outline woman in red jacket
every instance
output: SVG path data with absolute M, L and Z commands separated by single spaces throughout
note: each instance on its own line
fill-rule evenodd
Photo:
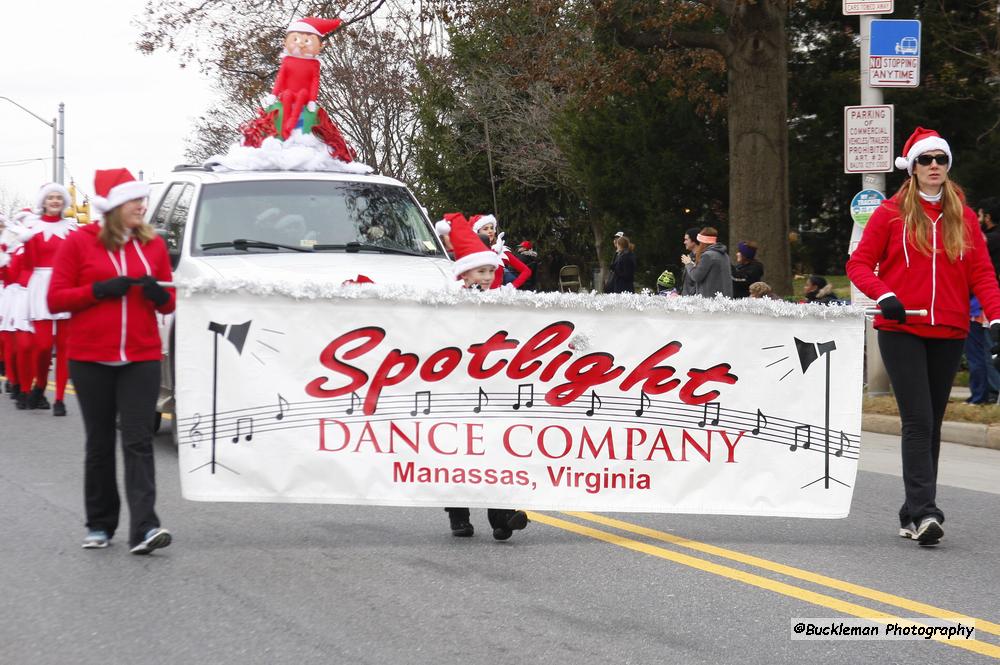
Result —
M 882 313 L 875 320 L 880 351 L 897 399 L 902 425 L 902 454 L 905 501 L 899 512 L 900 535 L 926 545 L 936 545 L 943 535 L 944 514 L 936 503 L 936 483 L 942 421 L 969 327 L 969 292 L 976 294 L 989 318 L 994 339 L 1000 334 L 1000 292 L 975 213 L 965 204 L 962 190 L 947 177 L 953 157 L 948 143 L 934 131 L 918 127 L 904 145 L 904 156 L 896 159 L 897 168 L 906 168 L 910 176 L 893 197 L 883 202 L 867 223 L 861 240 L 847 264 L 848 277 L 861 291 L 878 302 Z M 905 309 L 927 309 L 927 316 L 908 316 Z
M 115 472 L 116 416 L 120 421 L 127 498 L 130 516 L 130 542 L 132 554 L 146 554 L 170 544 L 172 534 L 162 528 L 154 509 L 156 490 L 152 440 L 155 409 L 159 390 L 161 348 L 156 313 L 171 313 L 175 306 L 175 296 L 156 282 L 171 280 L 171 269 L 165 243 L 144 220 L 148 184 L 136 181 L 126 169 L 96 171 L 94 206 L 103 216 L 103 222 L 88 225 L 68 237 L 59 249 L 48 295 L 48 306 L 54 312 L 73 312 L 67 346 L 71 372 L 86 430 L 85 499 L 88 531 L 83 548 L 106 548 L 118 525 L 120 504 Z

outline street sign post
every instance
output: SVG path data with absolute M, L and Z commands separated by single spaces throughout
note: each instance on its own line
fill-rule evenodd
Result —
M 893 105 L 873 105 L 871 106 L 844 106 L 844 165 L 845 173 L 858 173 L 891 172 L 894 166 L 893 143 Z
M 869 55 L 869 85 L 879 87 L 915 87 L 919 86 L 920 68 L 920 40 L 921 24 L 919 20 L 874 19 L 871 23 L 871 37 Z
M 843 15 L 891 14 L 894 12 L 894 0 L 843 0 Z

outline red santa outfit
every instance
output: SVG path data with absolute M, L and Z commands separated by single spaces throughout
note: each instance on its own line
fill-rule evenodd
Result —
M 7 236 L 9 260 L 2 308 L 2 323 L 0 323 L 0 335 L 4 336 L 5 362 L 11 384 L 11 397 L 17 400 L 18 409 L 26 408 L 28 387 L 34 375 L 33 354 L 33 326 L 29 316 L 27 285 L 30 274 L 21 269 L 24 252 L 20 239 L 30 233 L 22 224 L 30 222 L 32 217 L 30 209 L 24 209 L 15 215 Z
M 532 273 L 531 269 L 513 254 L 503 243 L 503 234 L 499 232 L 498 222 L 493 215 L 474 215 L 470 220 L 473 231 L 477 233 L 485 226 L 492 224 L 497 232 L 496 237 L 497 239 L 493 247 L 500 257 L 502 262 L 501 268 L 494 277 L 494 288 L 504 285 L 504 273 L 508 269 L 515 273 L 516 277 L 509 283 L 515 288 L 519 288 L 530 279 Z
M 40 189 L 36 203 L 36 210 L 41 214 L 33 222 L 30 236 L 25 239 L 25 248 L 22 269 L 30 274 L 27 285 L 29 312 L 34 328 L 34 352 L 33 363 L 27 370 L 26 376 L 32 378 L 34 384 L 27 406 L 31 408 L 48 408 L 44 393 L 47 385 L 53 346 L 56 351 L 56 415 L 65 415 L 63 399 L 68 378 L 68 363 L 66 353 L 66 341 L 69 313 L 52 314 L 47 306 L 46 299 L 57 251 L 67 236 L 78 227 L 75 219 L 44 214 L 44 201 L 49 194 L 58 193 L 63 197 L 64 205 L 68 205 L 70 198 L 67 190 L 59 183 L 48 183 Z M 25 382 L 24 389 L 28 390 L 30 385 Z
M 302 109 L 310 103 L 315 103 L 318 97 L 320 78 L 320 65 L 317 54 L 286 52 L 285 51 L 271 94 L 282 103 L 283 111 L 282 137 L 287 139 L 298 122 Z M 302 33 L 322 37 L 337 29 L 343 22 L 339 19 L 328 19 L 306 18 L 292 21 L 286 31 L 288 33 Z

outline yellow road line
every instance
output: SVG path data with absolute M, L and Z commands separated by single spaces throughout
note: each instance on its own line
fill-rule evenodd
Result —
M 754 556 L 696 541 L 664 532 L 608 517 L 586 512 L 567 512 L 565 514 L 600 524 L 723 558 L 758 567 L 784 575 L 849 593 L 892 606 L 937 618 L 975 620 L 977 630 L 1000 636 L 1000 624 L 962 614 L 816 573 Z
M 871 608 L 758 575 L 632 539 L 609 532 L 532 511 L 528 515 L 532 521 L 544 524 L 598 540 L 627 549 L 663 559 L 780 594 L 849 615 L 880 622 L 905 621 L 904 617 L 899 617 Z M 995 658 L 1000 660 L 1000 646 L 976 640 L 946 640 L 935 636 L 936 641 L 952 646 Z

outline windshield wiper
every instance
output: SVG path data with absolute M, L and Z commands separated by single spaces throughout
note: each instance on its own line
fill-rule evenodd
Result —
M 396 248 L 364 243 L 354 242 L 350 242 L 345 244 L 317 244 L 312 248 L 318 251 L 329 250 L 343 250 L 349 253 L 356 253 L 362 250 L 375 251 L 382 253 L 407 255 L 412 256 L 426 256 L 430 253 L 421 253 L 400 248 Z
M 314 250 L 310 248 L 258 240 L 248 239 L 235 239 L 231 241 L 217 242 L 204 244 L 199 247 L 203 250 L 209 250 L 218 248 L 231 247 L 240 250 L 245 251 L 251 248 L 274 249 L 285 249 L 300 252 L 311 252 Z

